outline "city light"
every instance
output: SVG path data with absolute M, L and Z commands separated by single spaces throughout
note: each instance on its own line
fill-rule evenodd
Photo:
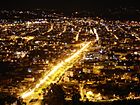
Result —
M 43 104 L 52 105 L 60 105 L 65 102 L 69 104 L 75 101 L 79 104 L 95 103 L 99 103 L 103 104 L 127 101 L 140 100 L 140 95 L 139 91 L 140 87 L 140 45 L 140 22 L 135 20 L 122 20 L 116 16 L 115 19 L 103 17 L 103 11 L 101 17 L 97 17 L 88 11 L 84 11 L 82 12 L 78 11 L 67 14 L 59 11 L 41 9 L 33 10 L 0 10 L 1 17 L 0 22 L 0 68 L 1 66 L 0 75 L 0 95 L 2 96 L 0 99 L 4 100 L 6 104 L 16 104 L 18 103 L 30 105 L 39 105 Z M 120 12 L 116 11 L 114 15 Z M 112 12 L 112 9 L 108 10 Z M 123 10 L 128 10 L 124 8 Z

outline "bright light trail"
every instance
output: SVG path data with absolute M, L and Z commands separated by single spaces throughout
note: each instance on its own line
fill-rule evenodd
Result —
M 106 30 L 109 31 L 110 31 L 108 27 L 108 26 L 105 25 Z
M 51 27 L 47 32 L 49 32 L 53 30 L 53 28 L 54 24 L 52 22 Z
M 64 26 L 63 34 L 65 31 L 66 33 L 67 26 Z
M 88 48 L 91 43 L 91 41 L 86 44 L 79 50 L 70 57 L 65 60 L 65 62 L 68 62 L 75 58 L 77 56 L 81 54 L 84 50 Z
M 98 41 L 99 40 L 99 36 L 96 29 L 94 27 L 93 30 L 96 36 L 96 40 Z
M 76 41 L 78 41 L 79 37 L 79 33 L 81 32 L 81 28 L 80 28 L 75 38 Z
M 119 38 L 114 34 L 113 34 L 116 39 L 118 40 Z
M 79 37 L 79 31 L 76 36 L 75 40 L 78 41 Z
M 32 33 L 40 29 L 38 28 L 37 28 L 33 30 L 29 33 Z
M 62 69 L 65 65 L 66 67 L 68 63 L 69 64 L 72 60 L 76 60 L 82 53 L 83 51 L 88 50 L 86 49 L 90 46 L 91 42 L 92 41 L 89 42 L 85 44 L 84 45 L 84 46 L 71 56 L 58 64 L 54 67 L 52 69 L 44 78 L 39 81 L 39 83 L 37 83 L 33 89 L 30 89 L 26 92 L 21 95 L 22 98 L 25 98 L 33 94 L 34 94 L 35 90 L 37 89 L 49 79 L 50 79 L 50 77 L 54 76 L 56 72 L 57 73 L 59 70 L 61 74 L 62 71 L 62 73 L 69 69 L 69 67 L 65 68 L 67 69 Z M 49 81 L 51 83 L 55 80 L 51 79 L 53 80 Z

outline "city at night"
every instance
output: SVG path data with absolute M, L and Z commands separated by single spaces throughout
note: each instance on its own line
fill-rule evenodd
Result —
M 77 0 L 73 1 L 63 0 L 48 0 L 12 1 L 4 0 L 0 2 L 0 105 L 140 105 L 140 8 L 137 2 L 125 0 L 104 1 L 100 0 L 89 0 L 83 1 Z

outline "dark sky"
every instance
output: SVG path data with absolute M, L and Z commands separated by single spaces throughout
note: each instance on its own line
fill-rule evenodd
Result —
M 117 7 L 121 6 L 126 7 L 132 7 L 130 6 L 137 7 L 135 6 L 139 7 L 139 3 L 134 0 L 0 0 L 0 7 L 3 8 L 52 8 L 69 9 L 78 8 L 82 9 L 87 8 L 98 8 Z

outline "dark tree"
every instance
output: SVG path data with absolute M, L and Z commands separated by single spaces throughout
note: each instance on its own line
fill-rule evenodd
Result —
M 47 94 L 46 96 L 45 94 L 43 101 L 44 101 L 43 104 L 47 103 L 49 105 L 64 105 L 65 101 L 65 93 L 62 88 L 62 86 L 55 84 L 53 84 L 49 90 Z
M 72 100 L 73 105 L 79 105 L 80 104 L 80 100 L 81 96 L 79 92 L 74 91 L 73 93 Z

